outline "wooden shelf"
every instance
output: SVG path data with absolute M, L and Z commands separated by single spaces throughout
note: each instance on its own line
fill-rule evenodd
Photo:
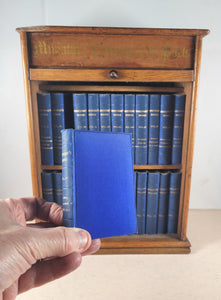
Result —
M 181 169 L 181 165 L 134 165 L 134 170 L 177 170 Z M 43 165 L 41 166 L 42 170 L 62 170 L 62 166 L 60 165 Z
M 160 87 L 154 86 L 136 86 L 138 85 L 132 86 L 127 85 L 123 86 L 115 85 L 108 86 L 110 85 L 89 85 L 91 86 L 85 85 L 65 85 L 57 84 L 59 85 L 51 84 L 41 84 L 40 83 L 39 88 L 42 92 L 124 92 L 128 93 L 130 92 L 153 93 L 183 93 L 184 90 L 183 87 L 168 87 L 158 86 Z

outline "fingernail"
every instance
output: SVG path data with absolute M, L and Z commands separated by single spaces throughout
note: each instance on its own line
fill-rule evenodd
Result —
M 78 231 L 79 239 L 79 250 L 82 251 L 87 249 L 88 248 L 87 246 L 89 242 L 89 234 L 84 230 L 80 230 Z

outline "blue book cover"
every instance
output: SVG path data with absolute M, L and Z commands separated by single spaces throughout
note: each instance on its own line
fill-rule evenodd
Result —
M 61 155 L 62 151 L 61 130 L 68 128 L 72 128 L 73 126 L 73 110 L 72 101 L 70 95 L 63 93 L 52 93 L 51 96 L 52 119 L 53 138 L 54 156 L 54 164 L 57 165 L 61 165 L 62 163 L 62 157 Z
M 170 172 L 161 172 L 160 175 L 160 182 L 159 195 L 158 214 L 158 220 L 157 233 L 162 234 L 163 234 L 167 233 L 167 229 L 168 211 L 169 191 L 170 183 Z
M 159 190 L 160 176 L 160 172 L 149 172 L 148 177 L 147 199 L 146 218 L 146 234 L 156 234 L 157 232 L 157 224 L 158 210 Z
M 112 236 L 116 236 L 136 233 L 136 212 L 134 190 L 134 176 L 132 156 L 132 147 L 130 134 L 124 133 L 81 131 L 70 129 L 62 131 L 62 168 L 63 200 L 68 213 L 65 213 L 65 225 L 82 228 L 88 230 L 93 238 L 98 238 Z M 71 203 L 68 209 L 67 203 Z
M 168 212 L 168 227 L 167 229 L 168 233 L 177 233 L 178 218 L 179 210 L 180 189 L 181 179 L 181 172 L 179 171 L 175 171 L 177 172 L 171 172 L 170 179 L 169 201 Z
M 111 94 L 111 128 L 112 132 L 123 132 L 124 127 L 123 120 L 124 102 L 124 98 L 123 94 Z
M 133 158 L 134 156 L 135 150 L 134 152 L 135 146 L 135 95 L 133 94 L 125 94 L 124 99 L 125 99 L 124 108 L 124 132 L 129 133 L 131 134 L 132 138 Z
M 95 93 L 96 94 L 88 94 L 88 126 L 89 130 L 94 131 L 99 131 L 99 98 L 99 94 Z
M 99 94 L 99 98 L 100 102 L 99 101 L 100 107 L 100 131 L 109 132 L 111 131 L 111 121 L 110 112 L 111 108 L 110 103 L 110 94 Z
M 73 105 L 74 123 L 74 128 L 80 130 L 88 130 L 88 121 L 87 102 L 87 94 L 83 93 L 81 94 L 74 93 L 73 96 Z
M 62 173 L 57 171 L 52 173 L 53 185 L 54 201 L 55 202 L 60 205 L 62 206 Z
M 175 95 L 175 102 L 174 115 L 173 130 L 172 149 L 172 164 L 181 164 L 182 152 L 183 130 L 184 123 L 185 103 L 186 96 L 183 94 L 179 94 L 181 95 Z
M 53 148 L 53 141 L 52 122 L 52 118 L 51 101 L 51 97 L 49 93 L 41 94 L 38 93 L 37 96 L 38 109 L 39 125 L 40 138 L 41 158 L 41 163 L 44 165 L 53 165 L 54 163 Z
M 174 95 L 161 95 L 160 117 L 160 123 L 159 144 L 159 154 L 158 163 L 164 165 L 171 164 L 172 146 L 173 125 L 174 105 Z
M 148 157 L 148 164 L 158 164 L 159 141 L 159 135 L 160 115 L 160 99 L 161 95 L 159 94 L 152 94 L 150 95 L 149 104 L 149 136 Z
M 145 94 L 146 95 L 138 94 L 136 96 L 136 116 L 135 123 L 136 121 L 135 140 L 135 164 L 147 165 L 148 151 L 148 119 L 149 99 L 149 95 Z
M 137 233 L 140 234 L 144 234 L 145 232 L 145 226 L 146 206 L 146 198 L 147 182 L 148 178 L 147 180 L 148 173 L 146 172 L 137 172 L 136 181 L 137 181 L 136 186 L 136 204 L 137 224 Z
M 54 202 L 53 184 L 53 180 L 52 175 L 53 172 L 42 171 L 41 173 L 42 189 L 42 193 L 43 199 L 49 202 Z

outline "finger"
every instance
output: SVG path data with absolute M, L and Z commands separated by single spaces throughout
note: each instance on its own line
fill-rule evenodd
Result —
M 18 293 L 18 280 L 16 280 L 12 285 L 3 292 L 3 299 L 6 300 L 14 300 L 16 297 Z
M 26 198 L 8 199 L 6 200 L 11 208 L 11 211 L 15 210 L 19 210 L 19 214 L 17 213 L 13 213 L 16 215 L 21 215 L 21 211 L 23 213 L 26 221 L 30 221 L 36 218 L 41 219 L 39 220 L 49 221 L 57 225 L 61 225 L 63 216 L 62 207 L 57 204 L 53 202 L 47 202 L 43 199 L 38 197 L 29 197 L 31 198 Z
M 38 262 L 30 269 L 24 274 L 20 277 L 18 287 L 18 293 L 22 293 L 32 288 L 40 286 L 51 281 L 59 278 L 73 271 L 78 268 L 81 263 L 81 255 L 78 253 L 73 253 L 61 258 L 56 258 L 52 260 Z
M 31 228 L 26 228 L 26 236 L 23 243 L 22 248 L 23 255 L 25 255 L 32 259 L 32 264 L 38 260 L 50 257 L 62 257 L 67 255 L 73 252 L 84 252 L 90 247 L 91 243 L 91 238 L 89 233 L 82 229 L 74 228 L 58 227 L 53 228 L 45 228 L 41 229 Z
M 90 247 L 85 251 L 81 254 L 84 256 L 96 253 L 99 249 L 101 245 L 101 243 L 100 239 L 95 239 L 93 240 L 92 241 Z

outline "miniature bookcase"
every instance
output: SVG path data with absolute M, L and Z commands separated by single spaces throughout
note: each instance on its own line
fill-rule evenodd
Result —
M 166 162 L 159 160 L 154 163 L 135 157 L 134 170 L 139 178 L 152 175 L 181 174 L 179 188 L 179 195 L 176 201 L 177 212 L 176 231 L 157 232 L 150 234 L 146 231 L 134 235 L 106 238 L 102 239 L 102 244 L 98 254 L 179 253 L 189 253 L 191 245 L 187 237 L 187 225 L 194 142 L 194 128 L 196 116 L 196 108 L 199 79 L 202 44 L 203 37 L 208 34 L 210 30 L 190 29 L 164 29 L 81 27 L 40 26 L 16 29 L 20 33 L 24 79 L 31 167 L 33 195 L 43 197 L 44 184 L 42 175 L 61 174 L 62 166 L 58 163 L 43 163 L 41 133 L 41 118 L 38 100 L 39 95 L 68 94 L 73 96 L 80 95 L 94 95 L 101 98 L 101 95 L 110 95 L 111 99 L 118 95 L 123 99 L 133 96 L 138 104 L 140 97 L 153 98 L 154 105 L 156 97 L 172 98 L 184 95 L 185 99 L 185 105 L 181 111 L 173 106 L 173 115 L 181 113 L 183 118 L 182 129 L 182 134 L 178 137 L 172 133 L 171 142 L 180 149 L 179 158 L 175 163 L 171 160 Z M 143 114 L 144 128 L 151 125 L 150 116 L 147 112 L 152 110 L 150 106 L 144 102 L 146 109 L 136 104 L 135 110 L 126 110 L 126 101 L 121 109 L 113 106 L 110 115 L 114 112 L 121 113 L 131 112 Z M 140 135 L 140 142 L 136 140 L 136 134 L 133 138 L 134 150 L 140 152 L 139 148 L 152 147 L 150 138 L 145 140 Z M 167 146 L 165 142 L 155 138 L 158 144 L 158 150 Z M 169 112 L 161 107 L 158 111 L 158 116 L 162 113 Z M 173 133 L 177 127 L 175 119 L 173 119 Z M 170 215 L 168 200 L 167 201 L 167 219 Z M 141 187 L 136 186 L 136 192 L 140 191 Z M 144 185 L 146 195 L 149 189 Z M 158 184 L 158 197 L 161 189 Z M 156 110 L 153 105 L 152 112 Z M 111 119 L 113 123 L 118 120 Z M 140 121 L 134 117 L 137 123 Z M 160 214 L 158 206 L 158 218 Z M 54 149 L 47 144 L 48 148 Z M 133 128 L 139 125 L 134 124 Z M 153 151 L 153 155 L 157 153 Z

